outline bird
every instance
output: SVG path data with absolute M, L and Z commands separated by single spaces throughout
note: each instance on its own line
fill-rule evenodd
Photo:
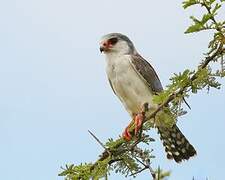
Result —
M 118 97 L 133 120 L 135 125 L 135 135 L 140 131 L 145 115 L 144 113 L 146 108 L 152 110 L 156 109 L 159 106 L 153 102 L 153 96 L 163 91 L 163 88 L 159 78 L 156 72 L 150 63 L 143 58 L 137 51 L 133 43 L 126 35 L 119 33 L 110 33 L 103 36 L 100 40 L 100 52 L 105 54 L 106 64 L 106 72 L 108 79 L 110 85 L 115 95 Z M 172 127 L 161 126 L 155 127 L 157 128 L 168 158 L 169 159 L 174 159 L 178 163 L 184 160 L 188 160 L 192 156 L 196 155 L 196 151 L 183 134 L 179 129 L 175 123 Z M 131 141 L 132 137 L 129 131 L 130 124 L 128 125 L 123 134 L 123 138 L 127 141 Z

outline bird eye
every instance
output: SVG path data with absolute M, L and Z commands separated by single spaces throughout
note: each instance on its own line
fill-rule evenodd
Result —
M 111 45 L 115 45 L 118 41 L 118 38 L 111 38 L 110 40 L 109 38 L 109 42 Z

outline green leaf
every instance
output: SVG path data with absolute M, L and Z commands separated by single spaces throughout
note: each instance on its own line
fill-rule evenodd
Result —
M 201 19 L 201 24 L 204 25 L 206 23 L 208 23 L 206 22 L 212 18 L 212 15 L 210 14 L 204 14 L 202 20 Z
M 199 4 L 199 1 L 197 0 L 187 0 L 182 3 L 183 5 L 184 10 L 185 9 L 193 5 L 198 4 Z
M 188 28 L 184 33 L 186 34 L 196 32 L 198 32 L 202 30 L 202 25 L 200 23 L 192 25 L 189 27 Z
M 198 32 L 204 29 L 207 29 L 207 25 L 206 28 L 204 25 L 213 17 L 212 14 L 211 14 L 207 13 L 209 14 L 204 14 L 201 20 L 199 20 L 193 16 L 189 17 L 193 20 L 194 24 L 189 27 L 188 28 L 185 32 L 186 34 L 189 33 Z
M 221 4 L 216 3 L 216 4 L 213 10 L 212 9 L 212 14 L 215 15 L 216 15 L 217 10 L 221 8 Z

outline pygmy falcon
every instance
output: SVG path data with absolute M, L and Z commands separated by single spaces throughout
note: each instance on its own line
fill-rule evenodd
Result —
M 122 34 L 118 33 L 111 33 L 102 37 L 100 41 L 100 51 L 105 53 L 106 61 L 106 70 L 109 82 L 113 91 L 120 100 L 130 115 L 133 120 L 135 124 L 135 135 L 137 134 L 142 125 L 144 117 L 143 110 L 147 104 L 149 109 L 153 110 L 157 108 L 157 104 L 153 103 L 153 95 L 157 94 L 163 90 L 161 83 L 158 76 L 153 68 L 136 50 L 131 40 L 126 36 Z M 175 123 L 172 127 L 160 126 L 156 127 L 160 135 L 160 139 L 162 140 L 168 159 L 173 159 L 177 162 L 181 162 L 183 160 L 187 160 L 196 154 L 196 152 L 194 148 L 189 142 L 179 129 Z M 125 130 L 123 134 L 124 139 L 128 141 L 133 137 L 129 131 L 129 125 Z

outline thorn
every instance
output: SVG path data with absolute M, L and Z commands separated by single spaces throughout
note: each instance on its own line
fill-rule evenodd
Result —
M 185 98 L 183 98 L 184 103 L 185 103 L 190 110 L 191 110 L 191 108 L 189 104 L 187 102 Z
M 99 139 L 89 130 L 88 129 L 89 134 L 102 146 L 109 155 L 111 155 L 111 153 Z

